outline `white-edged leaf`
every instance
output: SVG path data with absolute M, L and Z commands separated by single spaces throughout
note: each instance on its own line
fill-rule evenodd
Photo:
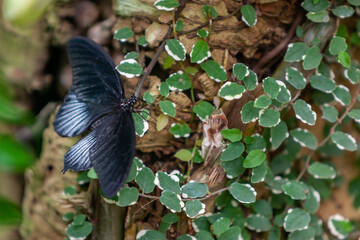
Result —
M 114 39 L 116 39 L 120 41 L 120 42 L 124 42 L 128 39 L 133 37 L 134 36 L 134 32 L 128 27 L 124 27 L 126 28 L 122 28 L 116 31 L 114 35 Z
M 296 117 L 304 123 L 306 124 L 313 125 L 315 124 L 317 116 L 315 112 L 311 109 L 311 105 L 307 103 L 303 100 L 302 99 L 298 99 L 293 104 L 293 108 L 295 112 Z
M 249 75 L 246 77 L 245 77 L 243 81 L 245 86 L 247 90 L 251 91 L 255 89 L 257 87 L 258 83 L 258 81 L 256 73 L 251 70 L 249 70 Z
M 306 53 L 309 48 L 307 44 L 300 42 L 296 42 L 288 45 L 288 48 L 284 58 L 286 62 L 298 62 L 304 59 Z
M 336 176 L 336 172 L 334 168 L 326 164 L 321 163 L 319 162 L 315 162 L 310 165 L 307 170 L 315 179 L 334 179 Z
M 348 116 L 354 120 L 355 122 L 360 123 L 360 109 L 354 109 L 350 111 L 348 115 Z
M 319 74 L 312 76 L 310 79 L 310 83 L 313 88 L 326 93 L 330 93 L 334 91 L 336 87 L 336 86 L 335 82 L 331 79 L 322 75 L 323 74 Z
M 330 54 L 336 56 L 341 51 L 346 51 L 348 47 L 346 43 L 346 39 L 342 37 L 338 36 L 334 36 L 330 42 L 329 50 Z
M 203 197 L 207 194 L 208 190 L 208 188 L 206 184 L 204 183 L 199 183 L 195 181 L 191 180 L 190 181 L 190 182 L 186 184 L 181 187 L 182 195 L 183 198 L 194 198 Z
M 239 142 L 232 142 L 228 144 L 227 148 L 225 148 L 222 152 L 220 156 L 220 159 L 223 161 L 231 161 L 235 159 L 240 157 L 243 152 L 244 152 L 245 148 L 244 144 L 242 142 L 238 141 Z
M 258 232 L 267 232 L 271 230 L 272 225 L 268 217 L 258 214 L 252 215 L 254 214 L 251 214 L 247 217 L 245 225 L 248 229 Z
M 235 77 L 239 80 L 242 80 L 249 75 L 250 71 L 249 73 L 248 67 L 245 64 L 241 63 L 237 63 L 233 65 L 233 73 Z
M 189 76 L 181 71 L 176 72 L 178 73 L 174 73 L 169 76 L 166 80 L 166 82 L 168 85 L 170 90 L 177 90 L 182 91 L 190 89 L 192 87 L 192 83 Z
M 280 102 L 281 103 L 288 103 L 291 99 L 291 94 L 290 92 L 286 87 L 285 83 L 279 80 L 276 80 L 277 83 L 280 87 L 280 91 L 277 97 L 276 96 L 276 100 Z
M 167 11 L 171 11 L 180 6 L 179 2 L 176 0 L 157 0 L 154 4 L 155 7 L 160 10 Z
M 345 239 L 348 235 L 353 229 L 352 223 L 347 219 L 339 214 L 329 216 L 327 224 L 329 230 L 331 234 L 335 236 L 339 239 Z
M 317 68 L 319 66 L 322 59 L 322 55 L 318 46 L 313 46 L 306 51 L 305 57 L 303 63 L 303 67 L 305 70 L 309 70 Z
M 139 196 L 139 192 L 138 192 L 137 188 L 133 187 L 129 188 L 130 187 L 124 187 L 119 191 L 118 196 L 118 200 L 116 204 L 121 207 L 130 206 L 136 204 L 137 201 Z
M 270 109 L 266 109 L 260 114 L 259 121 L 259 125 L 263 127 L 273 127 L 277 126 L 280 122 L 281 121 L 280 116 L 280 112 L 272 108 L 268 108 Z
M 294 140 L 295 141 L 299 143 L 302 147 L 306 147 L 311 149 L 314 150 L 317 148 L 317 140 L 315 136 L 310 132 L 306 129 L 296 128 L 298 129 L 291 130 L 290 133 Z
M 252 169 L 251 174 L 251 183 L 256 183 L 263 182 L 265 179 L 268 169 L 266 162 L 264 161 L 261 165 L 256 167 Z
M 344 69 L 344 77 L 349 80 L 352 84 L 357 84 L 360 80 L 360 69 L 357 67 L 351 66 L 350 68 L 346 69 Z
M 166 237 L 164 233 L 159 231 L 153 230 L 143 230 L 145 229 L 141 230 L 136 234 L 136 240 L 154 240 L 152 239 L 161 240 L 166 240 Z
M 280 87 L 275 79 L 271 77 L 268 77 L 263 80 L 263 86 L 264 92 L 271 98 L 275 100 L 278 95 L 280 91 Z
M 184 61 L 186 58 L 186 52 L 185 47 L 183 43 L 176 39 L 167 39 L 166 42 L 165 49 L 170 56 L 176 61 Z
M 342 19 L 350 17 L 354 14 L 355 10 L 350 6 L 343 5 L 339 6 L 335 7 L 337 8 L 331 9 L 332 13 Z
M 133 51 L 128 53 L 124 56 L 124 58 L 125 60 L 130 59 L 134 59 L 138 58 L 139 54 L 137 52 Z
M 297 200 L 305 200 L 307 195 L 308 189 L 308 188 L 304 183 L 296 181 L 286 181 L 281 187 L 285 194 L 291 197 L 292 199 Z
M 147 132 L 149 128 L 149 124 L 144 117 L 139 114 L 139 113 L 134 112 L 133 111 L 132 116 L 134 122 L 135 130 L 136 134 L 140 137 L 145 136 L 143 135 Z
M 186 138 L 190 136 L 191 129 L 190 129 L 188 125 L 184 124 L 173 123 L 169 131 L 173 134 L 175 138 L 185 137 Z
M 181 192 L 179 184 L 179 179 L 178 177 L 174 175 L 170 175 L 164 172 L 157 172 L 155 175 L 154 184 L 158 186 L 161 190 L 165 190 L 173 192 L 176 194 L 180 194 Z
M 244 22 L 249 26 L 252 27 L 256 24 L 257 20 L 256 12 L 253 6 L 252 6 L 248 4 L 247 5 L 243 5 L 241 8 L 242 20 Z
M 203 29 L 199 29 L 198 31 L 197 29 L 197 35 L 202 38 L 204 39 L 208 37 L 209 33 L 209 32 Z
M 254 103 L 253 101 L 249 101 L 248 103 L 244 105 L 240 113 L 241 115 L 241 119 L 244 124 L 251 122 L 255 122 L 259 117 L 260 113 L 260 109 L 254 107 Z
M 289 232 L 293 232 L 298 230 L 302 230 L 307 228 L 310 222 L 311 218 L 309 213 L 299 208 L 292 208 L 288 210 L 284 220 L 284 224 L 283 224 L 285 231 Z
M 212 114 L 215 109 L 215 107 L 213 105 L 206 101 L 201 101 L 197 103 L 193 108 L 194 113 L 201 119 L 199 120 L 205 121 L 207 117 L 208 117 Z
M 159 104 L 161 111 L 166 115 L 173 117 L 175 117 L 176 110 L 175 109 L 176 106 L 175 103 L 172 102 L 167 100 L 163 100 L 165 101 L 160 101 Z
M 297 70 L 297 69 L 293 67 L 289 67 L 287 68 L 286 69 L 285 80 L 289 82 L 294 88 L 299 89 L 304 89 L 306 86 L 306 80 L 302 73 Z
M 220 64 L 213 60 L 209 60 L 201 64 L 201 68 L 207 73 L 210 78 L 216 82 L 226 81 L 227 79 L 227 75 L 225 69 Z
M 338 85 L 332 93 L 336 101 L 340 103 L 340 104 L 344 106 L 345 105 L 349 105 L 351 102 L 351 96 L 348 88 L 343 85 Z
M 205 213 L 205 204 L 201 203 L 199 200 L 195 199 L 196 200 L 191 200 L 186 202 L 184 210 L 186 214 L 189 218 L 194 218 L 197 216 Z
M 202 40 L 198 40 L 193 46 L 191 51 L 190 54 L 190 61 L 193 63 L 195 63 L 199 64 L 203 62 L 210 57 L 211 57 L 211 53 L 208 46 L 207 42 L 206 42 Z
M 143 167 L 138 173 L 135 179 L 135 181 L 139 186 L 145 194 L 152 192 L 155 186 L 154 182 L 155 178 L 155 177 L 151 169 L 147 167 Z
M 228 101 L 235 99 L 238 99 L 242 97 L 243 92 L 245 91 L 245 87 L 242 85 L 240 85 L 235 82 L 226 82 L 220 89 L 218 95 Z
M 180 195 L 178 195 L 170 191 L 165 190 L 165 191 L 162 192 L 160 198 L 159 197 L 160 202 L 172 212 L 180 212 L 181 210 L 184 206 L 185 205 L 183 201 L 181 200 Z
M 257 98 L 256 99 L 254 103 L 254 107 L 259 108 L 261 109 L 266 108 L 270 106 L 272 102 L 270 98 L 266 95 L 262 95 Z
M 132 59 L 128 59 L 120 62 L 120 63 L 116 68 L 119 73 L 124 76 L 128 78 L 130 78 L 141 75 L 143 70 L 141 66 L 136 60 Z
M 250 184 L 232 183 L 230 186 L 230 194 L 238 201 L 242 203 L 252 203 L 256 201 L 256 196 L 257 194 L 255 190 Z
M 313 187 L 309 186 L 309 191 L 307 195 L 307 197 L 303 204 L 304 204 L 304 209 L 309 212 L 312 213 L 316 213 L 319 208 L 321 199 L 319 192 L 316 191 Z
M 338 117 L 338 110 L 333 106 L 326 104 L 325 103 L 322 107 L 323 111 L 323 115 L 322 118 L 327 120 L 328 121 L 332 123 L 337 121 Z
M 357 150 L 357 146 L 356 141 L 351 135 L 340 131 L 335 131 L 331 136 L 332 141 L 333 141 L 340 150 L 356 151 Z
M 277 149 L 285 139 L 287 139 L 289 136 L 287 124 L 285 122 L 281 121 L 278 125 L 272 128 L 271 128 L 270 132 L 271 138 L 270 136 L 270 141 L 273 149 Z

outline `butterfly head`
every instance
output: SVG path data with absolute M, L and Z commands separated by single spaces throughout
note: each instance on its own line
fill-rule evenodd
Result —
M 120 105 L 120 106 L 123 110 L 132 112 L 135 104 L 138 102 L 138 98 L 133 95 L 133 96 L 129 97 L 131 98 L 124 99 Z

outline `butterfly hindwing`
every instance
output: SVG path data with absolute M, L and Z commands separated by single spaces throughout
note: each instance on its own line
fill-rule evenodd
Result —
M 75 37 L 70 40 L 67 45 L 69 58 L 73 73 L 73 88 L 78 99 L 83 102 L 92 103 L 113 104 L 121 99 L 125 97 L 122 82 L 120 75 L 115 68 L 116 67 L 111 58 L 105 50 L 92 40 L 82 37 Z
M 95 129 L 97 139 L 95 144 L 90 148 L 90 161 L 98 176 L 101 188 L 106 196 L 110 198 L 114 196 L 125 181 L 128 175 L 135 152 L 135 144 L 136 140 L 133 120 L 130 112 L 126 111 L 120 112 L 116 111 L 106 116 L 105 122 Z

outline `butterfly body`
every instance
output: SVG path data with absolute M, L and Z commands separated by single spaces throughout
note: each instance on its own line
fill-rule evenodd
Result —
M 136 97 L 125 98 L 122 80 L 110 56 L 97 44 L 89 39 L 81 37 L 71 38 L 68 44 L 68 54 L 73 73 L 73 84 L 60 109 L 53 124 L 55 130 L 60 136 L 71 137 L 79 135 L 87 130 L 91 131 L 79 141 L 65 154 L 63 173 L 70 169 L 74 171 L 84 171 L 93 167 L 98 176 L 101 188 L 105 196 L 110 198 L 114 196 L 125 181 L 129 172 L 135 152 L 136 137 L 134 124 L 131 113 L 134 105 L 137 101 Z

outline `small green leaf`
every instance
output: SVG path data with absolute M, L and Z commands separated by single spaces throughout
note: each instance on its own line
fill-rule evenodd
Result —
M 168 116 L 164 114 L 160 114 L 157 118 L 156 121 L 157 119 L 156 123 L 156 127 L 157 131 L 161 131 L 162 130 L 166 127 L 169 122 L 169 118 Z
M 265 108 L 269 107 L 272 102 L 270 98 L 266 95 L 262 95 L 257 98 L 256 99 L 254 103 L 254 107 L 262 109 Z
M 207 194 L 208 190 L 208 188 L 206 184 L 204 183 L 199 183 L 195 181 L 191 180 L 190 181 L 190 182 L 186 184 L 181 187 L 182 195 L 183 198 L 194 198 L 203 197 Z
M 270 142 L 272 143 L 272 147 L 273 149 L 277 149 L 285 139 L 287 139 L 289 135 L 288 130 L 287 124 L 285 122 L 281 121 L 278 125 L 272 128 L 271 127 L 270 133 L 271 137 L 270 138 Z
M 334 55 L 335 57 L 341 51 L 346 51 L 348 47 L 346 43 L 346 39 L 342 37 L 336 36 L 334 36 L 331 41 L 330 44 L 329 50 L 330 54 Z
M 322 106 L 323 110 L 323 114 L 322 118 L 323 118 L 332 123 L 336 122 L 338 118 L 338 110 L 334 107 L 330 105 L 326 104 L 325 104 Z
M 76 217 L 80 216 L 78 214 L 70 225 L 69 224 L 65 230 L 66 235 L 73 239 L 85 239 L 92 231 L 92 225 L 90 222 L 86 221 L 82 221 L 82 223 L 81 224 L 77 224 L 76 221 Z M 82 215 L 81 213 L 80 215 Z
M 224 138 L 230 140 L 232 142 L 236 142 L 241 140 L 242 138 L 242 133 L 239 129 L 235 128 L 231 129 L 225 129 L 221 130 L 221 133 Z
M 280 122 L 280 112 L 272 108 L 270 108 L 265 110 L 261 113 L 261 114 L 259 118 L 259 125 L 263 127 L 273 127 L 277 126 Z
M 245 148 L 244 144 L 240 142 L 232 142 L 228 144 L 227 148 L 222 151 L 220 158 L 223 161 L 230 161 L 235 159 L 241 156 L 242 153 L 244 152 Z
M 332 94 L 337 102 L 344 106 L 345 105 L 349 105 L 351 102 L 351 96 L 348 88 L 343 85 L 338 85 L 335 89 Z
M 91 168 L 87 174 L 87 176 L 91 179 L 98 179 L 98 177 L 94 169 L 95 168 Z
M 202 8 L 204 15 L 208 17 L 208 18 L 215 19 L 218 15 L 218 14 L 214 7 L 208 5 L 204 5 Z
M 136 52 L 132 51 L 132 52 L 127 53 L 124 57 L 125 60 L 130 59 L 134 59 L 138 58 L 139 54 Z
M 356 6 L 360 6 L 360 0 L 347 0 L 351 5 Z
M 208 46 L 207 42 L 206 42 L 202 40 L 198 40 L 193 46 L 191 51 L 190 54 L 190 61 L 193 63 L 195 63 L 199 64 L 203 62 L 210 57 L 211 57 L 211 53 Z
M 254 215 L 250 214 L 246 220 L 246 227 L 250 229 L 251 230 L 258 232 L 266 232 L 270 230 L 272 226 L 270 221 L 268 217 L 263 216 L 259 214 Z
M 251 91 L 255 89 L 257 87 L 258 83 L 258 81 L 256 73 L 251 70 L 249 70 L 249 75 L 246 77 L 245 77 L 243 81 L 245 86 L 247 90 Z
M 343 5 L 341 6 L 337 6 L 336 8 L 332 9 L 331 8 L 332 13 L 342 19 L 350 17 L 354 14 L 355 10 L 350 6 Z
M 241 7 L 242 21 L 245 22 L 248 26 L 252 27 L 256 24 L 257 20 L 256 12 L 254 8 L 251 5 L 247 4 L 248 5 L 244 5 Z
M 330 4 L 328 0 L 320 0 L 316 3 L 315 4 L 314 0 L 304 0 L 304 1 L 301 5 L 303 8 L 309 12 L 319 12 L 325 10 L 329 7 L 330 7 Z
M 168 84 L 165 82 L 161 82 L 159 89 L 160 93 L 161 96 L 165 97 L 165 98 L 169 95 L 170 91 Z
M 148 43 L 145 38 L 145 36 L 140 36 L 137 41 L 137 42 L 140 46 L 145 47 L 149 44 Z
M 183 161 L 190 161 L 192 158 L 192 154 L 189 150 L 185 149 L 180 149 L 179 152 L 178 150 L 174 156 L 177 158 L 178 158 Z
M 186 124 L 178 124 L 173 123 L 169 131 L 173 134 L 175 138 L 185 137 L 186 138 L 190 136 L 191 130 Z
M 352 224 L 349 220 L 338 214 L 337 214 L 329 217 L 327 224 L 329 230 L 331 234 L 335 236 L 339 239 L 343 239 L 347 238 L 348 235 L 353 229 L 354 228 Z
M 246 124 L 250 122 L 255 122 L 259 117 L 260 113 L 260 109 L 254 107 L 254 103 L 253 101 L 249 101 L 248 103 L 244 105 L 240 113 L 241 113 L 241 119 L 244 124 Z
M 322 59 L 322 55 L 319 48 L 317 46 L 313 46 L 307 50 L 303 63 L 303 66 L 305 70 L 309 70 L 317 68 L 320 64 Z
M 305 129 L 298 128 L 291 131 L 290 132 L 291 136 L 295 139 L 293 140 L 297 142 L 303 147 L 306 147 L 311 149 L 314 150 L 317 148 L 317 140 L 315 136 L 310 132 L 306 129 Z
M 270 77 L 268 77 L 263 80 L 263 88 L 265 93 L 269 95 L 270 98 L 275 99 L 278 95 L 280 91 L 280 87 L 274 78 Z
M 160 198 L 159 197 L 160 202 L 172 212 L 180 212 L 183 207 L 184 207 L 184 203 L 181 199 L 180 196 L 170 191 L 165 190 L 165 191 L 162 192 Z
M 323 11 L 315 13 L 311 12 L 307 13 L 306 16 L 307 18 L 313 22 L 318 23 L 324 23 L 329 22 L 330 18 L 327 10 L 323 10 Z
M 138 173 L 135 179 L 135 181 L 139 186 L 145 194 L 152 192 L 155 186 L 154 179 L 155 181 L 155 177 L 153 173 L 150 168 L 146 167 L 143 167 Z
M 256 201 L 256 196 L 257 194 L 254 188 L 249 184 L 232 183 L 230 186 L 230 194 L 238 201 L 242 203 L 252 203 Z
M 157 172 L 155 176 L 155 178 L 154 183 L 162 190 L 166 190 L 172 192 L 176 194 L 180 194 L 181 192 L 179 184 L 180 179 L 175 175 L 170 175 L 164 172 Z
M 222 234 L 227 231 L 230 227 L 231 220 L 229 218 L 225 218 L 221 217 L 213 223 L 213 232 L 215 235 L 219 235 Z
M 133 160 L 128 176 L 126 180 L 124 181 L 126 182 L 130 182 L 135 179 L 135 178 L 137 174 L 138 169 L 137 168 L 136 161 Z
M 227 75 L 225 70 L 220 64 L 215 61 L 211 60 L 210 60 L 201 64 L 201 68 L 207 73 L 210 78 L 216 82 L 226 81 L 227 79 Z
M 284 58 L 286 62 L 298 62 L 304 59 L 306 53 L 309 48 L 307 44 L 300 42 L 296 42 L 288 45 L 288 48 Z
M 126 27 L 124 28 L 122 28 L 116 31 L 114 35 L 114 39 L 116 39 L 120 41 L 120 42 L 124 42 L 128 39 L 133 37 L 134 35 L 134 33 L 130 28 Z
M 160 10 L 167 11 L 171 11 L 180 6 L 179 2 L 176 0 L 157 0 L 154 4 L 155 7 Z
M 245 91 L 245 87 L 242 85 L 240 85 L 235 82 L 227 82 L 220 88 L 219 92 L 219 96 L 229 101 L 234 100 L 232 99 L 237 99 L 241 98 L 244 91 Z
M 166 55 L 166 56 L 163 63 L 163 67 L 164 69 L 168 69 L 172 67 L 175 63 L 175 62 L 174 58 L 167 54 Z
M 21 210 L 19 206 L 6 198 L 0 197 L 0 213 L 1 211 L 0 218 L 0 224 L 2 227 L 6 226 L 17 225 L 21 223 L 22 217 Z
M 215 109 L 215 107 L 213 105 L 206 101 L 199 101 L 193 108 L 194 113 L 201 119 L 199 120 L 205 121 L 207 117 L 208 117 L 212 114 Z
M 316 179 L 334 179 L 336 176 L 336 172 L 334 168 L 326 164 L 321 163 L 319 162 L 315 162 L 308 167 L 307 171 Z
M 201 203 L 200 201 L 195 199 L 196 200 L 191 200 L 186 202 L 184 210 L 186 214 L 189 218 L 195 218 L 195 217 L 204 213 L 205 213 L 205 204 Z
M 252 169 L 251 174 L 251 183 L 256 183 L 263 182 L 265 179 L 268 169 L 266 162 L 264 161 L 261 165 Z
M 246 136 L 244 139 L 245 144 L 246 142 L 246 151 L 249 152 L 253 150 L 259 149 L 260 150 L 264 152 L 266 151 L 267 143 L 264 138 L 264 137 L 258 134 L 255 134 L 251 136 Z
M 360 69 L 357 67 L 351 66 L 350 68 L 346 69 L 344 69 L 344 77 L 349 80 L 352 84 L 357 84 L 360 80 Z
M 136 240 L 165 240 L 167 239 L 164 233 L 154 230 L 141 230 L 137 233 L 136 238 Z
M 175 223 L 179 221 L 179 217 L 176 214 L 172 213 L 167 213 L 162 219 L 162 221 L 167 223 L 171 224 Z
M 178 20 L 176 23 L 175 28 L 176 32 L 178 32 L 182 31 L 183 27 L 183 25 L 184 25 L 182 20 Z
M 281 186 L 281 187 L 285 194 L 291 197 L 292 199 L 297 200 L 305 200 L 308 191 L 308 187 L 303 183 L 296 181 L 288 181 Z
M 159 104 L 161 111 L 166 115 L 173 117 L 175 117 L 176 110 L 175 109 L 176 106 L 175 103 L 172 102 L 167 100 L 163 100 L 165 101 L 160 101 Z
M 310 83 L 313 88 L 326 93 L 330 93 L 333 92 L 336 87 L 336 86 L 335 82 L 331 79 L 320 74 L 319 74 L 312 76 L 310 79 Z
M 313 187 L 309 186 L 309 192 L 308 192 L 306 200 L 304 202 L 304 209 L 309 212 L 312 213 L 316 213 L 320 205 L 320 199 L 321 201 L 320 195 Z
M 192 83 L 189 76 L 181 71 L 179 71 L 179 72 L 171 74 L 166 80 L 166 82 L 171 90 L 177 90 L 181 91 L 189 89 L 192 87 Z
M 249 75 L 250 71 L 249 73 L 248 67 L 244 64 L 240 63 L 237 63 L 233 65 L 233 73 L 235 77 L 239 80 L 242 80 Z
M 354 122 L 360 123 L 360 109 L 354 109 L 350 111 L 348 115 L 348 116 L 354 120 L 356 121 Z
M 154 95 L 151 93 L 147 91 L 146 91 L 143 96 L 143 100 L 146 101 L 147 104 L 150 105 L 154 103 L 155 99 Z
M 209 33 L 209 32 L 203 29 L 199 29 L 198 31 L 197 29 L 197 35 L 202 38 L 205 39 L 208 37 Z
M 331 136 L 332 141 L 333 141 L 340 150 L 356 151 L 357 150 L 357 146 L 356 141 L 351 135 L 340 131 L 335 131 Z
M 130 187 L 125 187 L 121 189 L 120 190 L 118 196 L 118 201 L 116 204 L 121 207 L 130 206 L 136 204 L 137 200 L 138 200 L 139 194 L 138 190 L 134 187 L 128 188 Z
M 74 216 L 75 216 L 74 212 L 68 212 L 62 215 L 62 219 L 67 222 L 73 221 L 74 220 Z M 1 202 L 1 198 L 0 200 Z M 3 204 L 2 202 L 1 204 Z
M 254 168 L 261 165 L 266 159 L 266 154 L 260 150 L 256 149 L 258 150 L 253 150 L 249 152 L 249 153 L 246 157 L 244 161 L 243 166 L 246 168 Z
M 302 121 L 303 123 L 311 125 L 314 125 L 316 121 L 317 116 L 315 112 L 311 109 L 311 105 L 306 103 L 304 100 L 301 99 L 297 99 L 293 104 L 293 108 L 295 112 L 296 118 Z
M 272 217 L 273 213 L 273 210 L 271 205 L 269 201 L 262 199 L 260 199 L 256 201 L 256 202 L 252 204 L 252 208 L 254 212 L 266 217 Z
M 136 76 L 140 76 L 141 75 L 143 70 L 141 66 L 136 60 L 132 59 L 128 59 L 120 62 L 120 63 L 116 68 L 120 74 L 128 78 L 132 78 Z
M 186 52 L 184 44 L 179 41 L 180 40 L 174 39 L 167 39 L 166 42 L 165 49 L 170 56 L 176 61 L 184 61 L 186 58 Z
M 301 72 L 300 72 L 295 68 L 291 67 L 287 67 L 286 70 L 285 80 L 289 82 L 294 88 L 299 89 L 304 89 L 306 86 L 306 80 Z
M 186 73 L 190 75 L 194 75 L 193 76 L 198 72 L 198 68 L 192 67 L 193 66 L 188 66 L 187 68 L 186 66 L 185 73 Z
M 243 166 L 243 161 L 244 161 L 243 157 L 240 157 L 230 161 L 221 161 L 221 165 L 225 172 L 226 172 L 226 176 L 228 179 L 232 179 L 239 176 L 239 175 L 245 171 L 245 169 Z
M 276 100 L 280 102 L 281 103 L 288 103 L 291 99 L 291 94 L 289 90 L 287 89 L 285 84 L 284 83 L 284 82 L 278 80 L 276 81 L 277 83 L 280 87 L 280 91 L 277 97 L 276 96 Z
M 342 66 L 346 68 L 350 68 L 351 64 L 351 60 L 349 54 L 347 52 L 341 51 L 338 53 L 337 60 Z
M 311 218 L 309 213 L 299 208 L 292 208 L 287 211 L 287 214 L 284 220 L 284 227 L 285 231 L 289 232 L 293 232 L 297 230 L 302 230 L 307 228 L 310 222 Z
M 148 123 L 139 113 L 133 112 L 132 114 L 133 122 L 134 120 L 135 130 L 136 134 L 140 137 L 144 136 L 144 135 L 147 131 L 149 129 L 149 125 Z

